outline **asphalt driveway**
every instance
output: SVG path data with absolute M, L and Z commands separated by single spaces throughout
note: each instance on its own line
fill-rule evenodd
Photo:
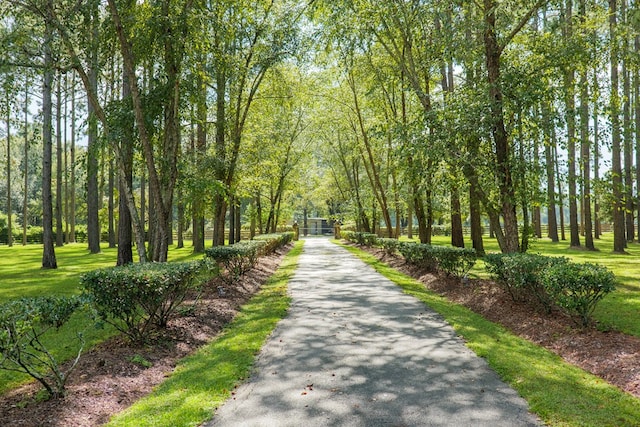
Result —
M 253 375 L 217 413 L 207 426 L 335 426 L 534 426 L 543 424 L 528 411 L 527 404 L 489 368 L 484 360 L 474 355 L 441 317 L 343 249 L 324 238 L 306 239 L 298 270 L 290 284 L 292 303 L 289 315 L 281 321 L 259 355 Z

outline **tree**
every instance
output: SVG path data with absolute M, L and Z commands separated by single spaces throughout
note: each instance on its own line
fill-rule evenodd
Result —
M 42 267 L 49 269 L 57 269 L 57 264 L 54 247 L 53 228 L 52 183 L 52 93 L 52 87 L 54 75 L 54 65 L 52 53 L 53 34 L 54 30 L 51 26 L 47 24 L 44 31 L 44 73 L 43 96 L 43 149 L 42 172 L 42 192 L 43 214 L 43 248 Z

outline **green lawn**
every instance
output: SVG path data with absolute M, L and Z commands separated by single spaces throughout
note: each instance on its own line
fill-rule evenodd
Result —
M 89 254 L 86 244 L 70 244 L 56 249 L 58 269 L 46 270 L 41 268 L 42 245 L 12 246 L 14 247 L 0 246 L 0 303 L 16 298 L 46 295 L 71 295 L 79 293 L 78 285 L 80 276 L 85 272 L 99 268 L 116 265 L 117 249 L 103 246 L 100 254 Z M 46 337 L 47 344 L 58 360 L 67 360 L 75 355 L 75 347 L 68 345 L 76 340 L 78 333 L 82 333 L 87 343 L 85 349 L 111 336 L 116 332 L 109 327 L 96 329 L 87 313 L 80 312 L 75 314 L 69 322 L 57 332 Z M 30 380 L 28 376 L 8 371 L 0 370 L 0 394 L 20 384 Z M 190 247 L 179 249 L 172 247 L 169 252 L 169 260 L 180 261 L 202 257 L 202 255 L 194 255 Z

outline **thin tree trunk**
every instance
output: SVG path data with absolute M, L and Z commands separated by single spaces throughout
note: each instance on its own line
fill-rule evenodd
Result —
M 624 53 L 622 57 L 623 95 L 623 130 L 624 136 L 623 140 L 624 164 L 624 193 L 626 241 L 633 242 L 635 237 L 634 222 L 633 183 L 632 173 L 633 163 L 633 131 L 631 121 L 631 91 L 630 72 L 628 64 L 629 60 L 629 49 L 628 34 L 623 34 L 622 48 Z M 627 0 L 621 0 L 621 15 L 623 25 L 627 25 Z
M 75 78 L 72 78 L 71 91 L 71 127 L 70 150 L 70 177 L 71 187 L 70 204 L 69 221 L 70 225 L 69 242 L 74 244 L 76 241 L 75 231 L 76 221 L 76 180 L 75 161 L 76 149 L 75 145 L 76 129 L 75 91 L 76 85 Z
M 583 68 L 580 72 L 580 120 L 582 169 L 582 190 L 583 202 L 585 247 L 589 250 L 595 250 L 593 238 L 591 199 L 590 155 L 589 126 L 589 91 L 587 69 Z M 586 0 L 580 0 L 580 16 L 582 24 L 586 19 Z
M 43 152 L 42 185 L 43 221 L 43 248 L 42 267 L 46 269 L 57 269 L 57 263 L 54 246 L 53 223 L 52 187 L 52 89 L 54 70 L 53 72 L 52 41 L 53 29 L 47 23 L 45 27 L 44 56 L 44 62 L 45 66 L 44 73 L 43 98 Z
M 612 40 L 610 44 L 611 48 L 610 56 L 611 60 L 610 75 L 611 83 L 610 106 L 612 137 L 612 175 L 613 197 L 613 216 L 614 240 L 613 251 L 617 253 L 625 253 L 625 230 L 624 213 L 621 158 L 621 139 L 619 113 L 620 97 L 618 92 L 619 84 L 619 64 L 617 40 L 617 0 L 609 0 L 609 14 L 610 36 Z
M 568 180 L 569 213 L 570 247 L 580 247 L 580 231 L 578 218 L 576 180 L 576 128 L 575 119 L 576 115 L 575 98 L 575 69 L 571 62 L 566 70 L 564 78 L 565 88 L 565 97 L 567 132 Z M 573 15 L 572 8 L 573 0 L 567 0 L 565 14 L 565 36 L 568 41 L 573 37 Z
M 95 114 L 95 106 L 88 100 L 88 136 L 87 159 L 87 230 L 88 246 L 90 253 L 100 253 L 100 228 L 98 215 L 99 207 L 98 174 L 98 135 L 97 118 Z M 98 89 L 98 50 L 99 46 L 98 41 L 98 13 L 96 4 L 90 13 L 89 22 L 89 31 L 91 35 L 89 83 L 91 91 L 96 94 Z
M 23 229 L 22 244 L 24 247 L 27 243 L 28 215 L 29 171 L 29 148 L 28 127 L 29 83 L 28 76 L 25 76 L 24 122 L 24 166 L 23 176 L 24 180 L 23 207 L 22 205 L 23 223 Z
M 12 248 L 13 244 L 12 203 L 11 168 L 12 170 L 11 161 L 11 108 L 10 91 L 6 90 L 6 105 L 7 109 L 6 114 L 6 160 L 7 170 L 6 174 L 7 200 L 6 206 L 7 220 L 7 245 Z
M 61 76 L 58 74 L 56 94 L 56 195 L 55 208 L 56 230 L 56 246 L 61 248 L 64 244 L 64 231 L 62 211 L 62 186 L 63 182 L 62 175 L 63 171 L 62 152 L 62 133 L 61 129 L 62 121 L 62 101 Z
M 561 240 L 564 241 L 566 240 L 565 228 L 564 205 L 564 191 L 561 178 L 560 173 L 558 158 L 558 153 L 557 146 L 555 140 L 555 130 L 552 129 L 553 149 L 554 162 L 555 166 L 556 178 L 558 186 L 557 194 L 558 194 L 559 213 L 560 221 L 560 228 Z
M 548 224 L 548 236 L 552 242 L 559 242 L 556 210 L 555 169 L 554 167 L 555 163 L 552 153 L 556 150 L 552 146 L 554 139 L 550 137 L 551 129 L 550 131 L 551 121 L 549 118 L 549 112 L 545 109 L 543 109 L 543 119 L 545 123 L 544 133 L 545 137 L 545 153 L 547 190 L 548 208 L 547 212 Z
M 516 212 L 514 203 L 515 195 L 511 172 L 509 139 L 505 127 L 501 83 L 501 69 L 500 62 L 502 50 L 497 41 L 496 26 L 496 5 L 494 0 L 484 0 L 484 10 L 485 22 L 484 43 L 490 106 L 492 118 L 492 127 L 491 131 L 495 145 L 496 167 L 504 231 L 504 239 L 501 249 L 503 253 L 518 252 L 519 248 L 518 226 Z

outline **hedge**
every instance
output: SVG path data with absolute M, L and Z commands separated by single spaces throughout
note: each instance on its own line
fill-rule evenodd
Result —
M 92 271 L 81 276 L 80 284 L 83 294 L 101 320 L 112 325 L 135 342 L 142 343 L 147 342 L 155 328 L 164 328 L 170 318 L 186 297 L 189 291 L 197 289 L 201 284 L 197 277 L 205 268 L 205 261 L 194 261 L 179 263 L 148 263 L 106 268 Z

